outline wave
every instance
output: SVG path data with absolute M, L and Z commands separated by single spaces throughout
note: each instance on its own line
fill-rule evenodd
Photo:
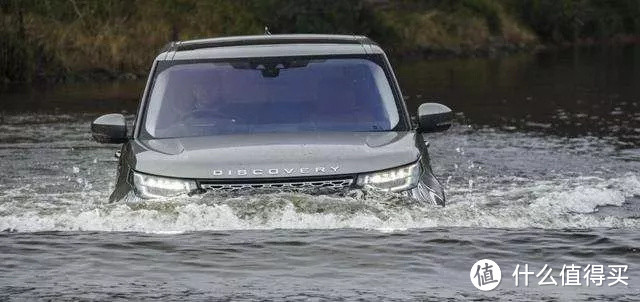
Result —
M 104 193 L 89 189 L 78 193 L 56 194 L 44 194 L 33 196 L 27 202 L 17 197 L 26 193 L 19 189 L 4 192 L 0 206 L 0 230 L 24 232 L 49 231 L 102 231 L 168 233 L 219 230 L 278 229 L 320 229 L 353 228 L 389 231 L 422 228 L 460 227 L 561 229 L 568 228 L 640 228 L 640 217 L 625 215 L 597 215 L 598 209 L 604 206 L 621 207 L 624 203 L 640 202 L 640 181 L 637 174 L 627 174 L 622 177 L 609 179 L 594 177 L 567 178 L 562 180 L 529 182 L 514 178 L 512 185 L 501 189 L 473 189 L 463 186 L 449 188 L 449 204 L 444 208 L 418 204 L 394 195 L 379 195 L 367 198 L 307 195 L 295 193 L 278 193 L 224 198 L 208 195 L 153 201 L 143 201 L 109 204 Z

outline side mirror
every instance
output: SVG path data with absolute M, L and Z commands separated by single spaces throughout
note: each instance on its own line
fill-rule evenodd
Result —
M 91 129 L 93 138 L 98 142 L 103 143 L 111 143 L 116 144 L 123 143 L 127 141 L 127 132 L 125 119 L 122 114 L 107 114 L 100 117 L 93 121 L 91 125 Z
M 451 109 L 444 105 L 437 103 L 424 103 L 419 106 L 418 111 L 418 130 L 423 133 L 432 132 L 439 132 L 444 131 L 450 128 L 452 123 L 453 118 L 453 114 Z

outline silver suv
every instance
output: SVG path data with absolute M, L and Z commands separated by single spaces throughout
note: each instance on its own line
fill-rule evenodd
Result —
M 98 142 L 121 144 L 116 187 L 109 200 L 115 201 L 134 195 L 140 198 L 156 198 L 210 192 L 221 194 L 271 190 L 301 190 L 314 193 L 380 190 L 401 193 L 422 202 L 445 205 L 443 188 L 432 172 L 423 133 L 447 130 L 451 126 L 452 112 L 447 106 L 434 103 L 424 103 L 418 108 L 417 125 L 413 126 L 398 84 L 385 53 L 376 43 L 364 36 L 330 35 L 266 35 L 230 37 L 174 42 L 165 47 L 154 61 L 132 130 L 128 130 L 122 114 L 107 114 L 96 119 L 91 126 L 93 136 Z

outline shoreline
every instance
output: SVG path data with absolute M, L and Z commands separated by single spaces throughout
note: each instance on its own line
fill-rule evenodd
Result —
M 551 44 L 547 43 L 531 44 L 495 43 L 479 45 L 462 45 L 458 47 L 423 47 L 412 50 L 398 51 L 389 47 L 388 56 L 391 61 L 412 61 L 425 60 L 432 61 L 458 59 L 467 59 L 498 58 L 521 54 L 533 54 L 541 52 L 556 51 L 569 48 L 614 47 L 622 47 L 628 45 L 640 44 L 640 36 L 626 36 L 607 39 L 585 39 L 570 43 Z M 46 85 L 71 84 L 140 81 L 147 77 L 149 73 L 139 73 L 128 71 L 120 71 L 101 68 L 92 68 L 92 69 L 62 72 L 55 76 L 48 76 L 36 75 L 28 81 L 11 81 L 5 78 L 0 83 L 0 87 L 27 85 L 31 86 Z

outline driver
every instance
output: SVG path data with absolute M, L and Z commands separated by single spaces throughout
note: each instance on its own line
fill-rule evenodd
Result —
M 208 87 L 204 85 L 200 84 L 194 84 L 191 90 L 192 94 L 193 106 L 193 111 L 218 111 L 218 107 L 222 104 L 219 91 L 217 86 L 212 85 Z
M 220 86 L 215 83 L 196 83 L 191 86 L 191 111 L 183 116 L 182 121 L 192 127 L 222 127 L 232 124 L 236 122 L 235 118 L 228 111 L 228 104 L 224 98 Z M 203 129 L 198 129 L 203 131 Z
M 194 84 L 191 89 L 192 97 L 192 113 L 198 117 L 203 118 L 207 116 L 214 116 L 218 118 L 230 116 L 226 110 L 228 104 L 222 94 L 221 88 L 218 85 Z

